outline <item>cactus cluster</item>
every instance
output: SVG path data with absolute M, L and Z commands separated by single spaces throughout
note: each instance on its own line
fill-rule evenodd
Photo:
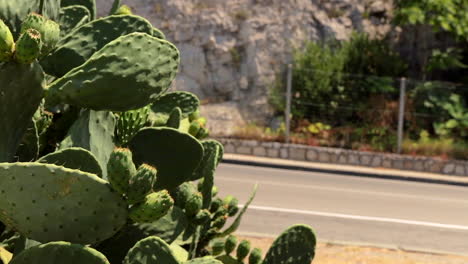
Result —
M 264 259 L 259 249 L 252 249 L 248 241 L 237 242 L 233 234 L 239 226 L 243 215 L 254 197 L 256 189 L 241 210 L 234 196 L 219 197 L 214 181 L 215 171 L 223 155 L 223 147 L 217 140 L 207 139 L 206 119 L 200 116 L 200 102 L 194 94 L 180 91 L 167 92 L 179 68 L 180 56 L 176 47 L 165 39 L 165 35 L 144 18 L 132 14 L 130 9 L 116 0 L 109 16 L 96 18 L 96 0 L 14 0 L 0 0 L 0 120 L 0 229 L 1 233 L 0 262 L 16 264 L 31 263 L 149 264 L 154 263 L 182 264 L 277 263 L 308 263 L 314 256 L 315 236 L 307 226 L 292 227 L 278 238 Z M 234 221 L 225 226 L 231 216 Z

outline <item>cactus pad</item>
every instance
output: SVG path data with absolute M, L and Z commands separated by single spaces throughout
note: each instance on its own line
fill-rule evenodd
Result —
M 155 184 L 153 188 L 156 190 L 166 189 L 170 190 L 176 187 L 190 178 L 194 170 L 198 165 L 203 155 L 203 147 L 196 139 L 186 134 L 171 128 L 145 128 L 138 132 L 129 143 L 129 147 L 133 153 L 134 163 L 139 164 L 146 163 L 155 167 L 158 169 L 158 176 Z
M 124 194 L 128 192 L 130 179 L 136 174 L 136 169 L 133 163 L 132 158 L 132 154 L 130 150 L 125 148 L 116 148 L 111 154 L 107 165 L 108 179 L 112 187 L 121 194 Z
M 102 111 L 85 110 L 80 113 L 78 118 L 69 130 L 64 140 L 60 144 L 59 148 L 62 149 L 73 147 L 80 147 L 88 150 L 92 152 L 98 160 L 101 167 L 103 178 L 107 180 L 107 164 L 110 154 L 114 150 L 113 135 L 115 128 L 115 118 L 113 114 L 108 112 Z
M 238 238 L 233 235 L 229 235 L 226 239 L 224 248 L 226 253 L 226 255 L 228 255 L 232 253 L 236 247 L 238 242 L 237 239 Z
M 53 164 L 71 169 L 75 169 L 90 173 L 102 177 L 102 170 L 95 156 L 89 151 L 85 149 L 76 147 L 74 148 L 68 148 L 57 151 L 44 156 L 40 158 L 37 162 L 44 163 Z
M 179 63 L 179 53 L 176 47 L 169 42 L 151 36 L 144 33 L 132 33 L 114 40 L 95 53 L 82 65 L 73 69 L 64 76 L 50 84 L 48 99 L 55 103 L 60 102 L 96 110 L 125 111 L 140 108 L 148 104 L 168 89 L 177 72 Z
M 184 182 L 176 188 L 170 191 L 171 195 L 174 199 L 175 203 L 175 205 L 181 208 L 184 208 L 188 198 L 195 194 L 197 190 L 196 186 L 191 182 Z
M 39 140 L 38 129 L 34 120 L 35 119 L 31 119 L 30 125 L 28 127 L 25 134 L 24 134 L 16 154 L 17 161 L 26 162 L 36 160 L 39 153 Z
M 31 120 L 41 101 L 43 95 L 44 81 L 44 74 L 39 64 L 35 63 L 28 65 L 22 65 L 14 63 L 6 63 L 0 65 L 0 121 L 2 128 L 0 131 L 0 162 L 10 162 L 13 158 L 24 134 Z
M 73 5 L 80 5 L 86 7 L 91 15 L 90 17 L 91 21 L 95 19 L 97 10 L 96 5 L 96 1 L 94 0 L 61 0 L 61 7 L 67 7 Z
M 237 248 L 236 255 L 236 256 L 239 261 L 243 261 L 248 255 L 250 251 L 251 245 L 249 241 L 247 240 L 242 240 L 239 244 Z
M 58 41 L 60 36 L 60 29 L 59 25 L 55 22 L 44 17 L 44 16 L 34 13 L 32 13 L 27 16 L 23 22 L 21 29 L 21 34 L 27 32 L 27 30 L 32 29 L 37 30 L 40 34 L 43 45 L 41 47 L 41 54 L 44 55 L 51 51 L 54 48 Z
M 8 26 L 0 19 L 0 62 L 6 62 L 11 60 L 14 51 L 15 45 L 13 36 Z
M 5 224 L 30 238 L 40 242 L 61 241 L 69 241 L 73 243 L 89 244 L 99 242 L 112 236 L 125 224 L 127 217 L 127 210 L 126 203 L 117 193 L 113 192 L 109 184 L 95 175 L 50 164 L 30 163 L 1 163 L 0 168 L 0 218 Z
M 149 107 L 145 105 L 145 107 L 120 113 L 117 123 L 116 130 L 116 134 L 118 143 L 122 146 L 126 145 L 137 132 L 144 127 L 148 120 L 149 114 Z
M 316 237 L 313 230 L 309 226 L 303 225 L 294 225 L 283 232 L 274 242 L 268 251 L 263 262 L 265 264 L 310 264 L 315 255 Z
M 179 91 L 170 92 L 163 95 L 156 100 L 151 106 L 151 110 L 156 113 L 164 113 L 168 114 L 176 107 L 181 108 L 182 113 L 184 117 L 188 117 L 188 115 L 197 110 L 199 106 L 199 101 L 197 97 L 193 94 L 189 92 Z
M 176 129 L 178 129 L 180 125 L 182 114 L 182 112 L 180 108 L 179 107 L 175 107 L 171 112 L 167 121 L 166 126 L 169 127 Z
M 73 30 L 58 43 L 56 50 L 44 59 L 44 67 L 47 72 L 60 77 L 64 75 L 72 69 L 85 63 L 95 53 L 101 49 L 110 42 L 122 36 L 136 32 L 151 34 L 153 29 L 150 23 L 144 18 L 136 16 L 109 16 L 92 21 Z M 146 52 L 133 52 L 134 55 L 142 53 Z
M 32 247 L 18 254 L 9 264 L 61 264 L 65 262 L 71 264 L 109 264 L 109 262 L 103 254 L 92 248 L 86 246 L 59 241 L 61 242 L 52 242 Z
M 157 176 L 157 172 L 156 168 L 146 164 L 139 165 L 139 167 L 135 175 L 131 177 L 129 182 L 128 189 L 126 193 L 128 204 L 133 204 L 145 200 L 145 196 L 151 192 L 152 188 Z
M 249 259 L 249 264 L 261 264 L 262 260 L 262 252 L 260 248 L 255 248 L 250 252 Z
M 23 64 L 30 64 L 39 57 L 41 50 L 43 44 L 41 39 L 41 35 L 38 30 L 32 29 L 28 29 L 20 36 L 16 43 L 15 59 L 18 63 Z
M 163 190 L 158 192 L 147 195 L 144 202 L 134 205 L 130 210 L 129 217 L 134 221 L 140 223 L 145 223 L 152 222 L 156 221 L 168 213 L 174 203 L 173 199 L 172 199 L 167 191 Z
M 162 264 L 160 263 L 169 264 L 179 264 L 179 263 L 173 253 L 168 244 L 158 237 L 152 236 L 139 241 L 134 247 L 130 249 L 123 263 L 124 264 Z
M 207 256 L 205 257 L 193 259 L 183 263 L 184 264 L 224 264 L 221 261 L 217 260 L 214 258 L 210 256 Z
M 201 193 L 197 192 L 189 197 L 185 205 L 185 210 L 187 215 L 189 216 L 193 216 L 197 214 L 202 208 L 203 202 L 203 197 Z
M 91 16 L 89 10 L 83 6 L 79 5 L 73 5 L 61 8 L 60 13 L 60 17 L 59 21 L 60 27 L 60 34 L 62 37 L 66 35 L 76 28 L 84 24 L 89 22 Z

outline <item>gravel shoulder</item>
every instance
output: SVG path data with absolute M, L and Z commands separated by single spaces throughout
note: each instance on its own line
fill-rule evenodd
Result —
M 464 264 L 468 263 L 468 257 L 460 256 L 437 254 L 431 254 L 381 248 L 366 246 L 356 246 L 326 243 L 318 243 L 316 256 L 312 264 L 399 264 Z M 241 237 L 251 241 L 253 247 L 260 247 L 265 254 L 275 238 L 263 238 L 248 236 L 243 236 Z

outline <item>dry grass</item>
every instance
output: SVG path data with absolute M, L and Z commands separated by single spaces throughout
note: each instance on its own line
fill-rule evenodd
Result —
M 315 258 L 312 264 L 464 264 L 468 263 L 468 257 L 448 255 L 430 254 L 419 253 L 372 247 L 339 245 L 326 243 L 319 243 L 316 251 L 317 253 Z M 272 238 L 243 237 L 251 241 L 253 246 L 261 248 L 265 254 L 274 239 Z

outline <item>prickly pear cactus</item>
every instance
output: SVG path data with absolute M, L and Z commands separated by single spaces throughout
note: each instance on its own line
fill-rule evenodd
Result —
M 267 253 L 263 262 L 265 264 L 310 264 L 315 255 L 316 237 L 314 231 L 309 226 L 303 225 L 295 225 L 284 231 L 275 241 Z
M 126 194 L 129 190 L 130 179 L 135 176 L 137 171 L 133 162 L 132 158 L 132 154 L 130 150 L 125 148 L 116 148 L 111 154 L 107 165 L 108 179 L 113 188 L 122 195 Z
M 59 165 L 70 169 L 74 169 L 79 170 L 93 174 L 102 177 L 102 170 L 96 157 L 89 151 L 84 148 L 66 148 L 46 155 L 37 160 L 37 162 Z
M 159 238 L 152 236 L 144 239 L 136 243 L 134 247 L 130 249 L 123 263 L 124 264 L 139 264 L 143 263 L 148 264 L 158 264 L 162 263 L 167 264 L 179 264 L 179 263 L 169 245 Z
M 145 200 L 145 196 L 151 192 L 154 183 L 157 177 L 157 169 L 147 164 L 141 164 L 134 176 L 130 178 L 128 189 L 126 193 L 128 203 L 133 204 Z
M 36 246 L 23 251 L 14 258 L 9 264 L 41 264 L 45 263 L 52 264 L 60 264 L 65 262 L 72 264 L 80 264 L 84 263 L 91 264 L 110 264 L 106 257 L 103 254 L 92 248 L 78 244 L 74 244 L 67 242 L 52 242 Z
M 68 241 L 74 243 L 89 244 L 101 241 L 112 236 L 126 223 L 127 215 L 127 207 L 125 201 L 113 191 L 108 183 L 95 175 L 50 164 L 30 163 L 1 163 L 0 168 L 0 220 L 8 226 L 28 237 L 41 242 L 60 241 Z

